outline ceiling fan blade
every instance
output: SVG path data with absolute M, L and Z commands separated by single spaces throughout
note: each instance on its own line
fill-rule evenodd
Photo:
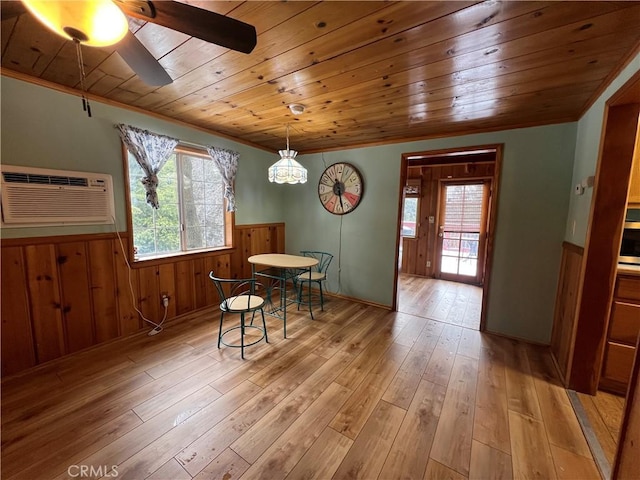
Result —
M 114 0 L 127 15 L 161 25 L 211 43 L 244 53 L 250 53 L 255 47 L 257 40 L 255 27 L 251 25 L 223 15 L 186 4 L 172 1 L 162 1 Z
M 143 82 L 151 86 L 163 86 L 172 83 L 172 79 L 163 67 L 138 39 L 129 31 L 121 41 L 116 46 L 116 51 L 131 68 Z

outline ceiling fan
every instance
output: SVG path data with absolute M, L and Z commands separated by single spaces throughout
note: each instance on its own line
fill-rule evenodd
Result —
M 244 53 L 250 53 L 256 45 L 256 31 L 253 26 L 229 17 L 184 3 L 172 1 L 116 0 L 63 0 L 59 1 L 47 0 L 23 0 L 22 2 L 14 1 L 2 1 L 2 17 L 7 18 L 19 15 L 27 10 L 35 16 L 39 21 L 59 35 L 73 41 L 78 45 L 99 46 L 115 45 L 116 51 L 144 82 L 152 86 L 164 86 L 174 81 L 162 66 L 128 28 L 128 23 L 124 14 L 136 18 L 157 24 L 224 47 Z

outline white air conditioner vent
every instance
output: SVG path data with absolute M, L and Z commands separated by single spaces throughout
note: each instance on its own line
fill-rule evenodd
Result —
M 88 178 L 54 175 L 50 175 L 34 174 L 15 172 L 2 172 L 4 183 L 40 184 L 55 185 L 88 186 Z
M 110 175 L 106 174 L 60 171 L 5 165 L 1 165 L 1 200 L 3 226 L 38 226 L 104 224 L 113 223 L 114 209 L 112 179 Z

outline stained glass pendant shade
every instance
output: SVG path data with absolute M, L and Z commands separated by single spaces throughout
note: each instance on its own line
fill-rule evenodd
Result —
M 280 150 L 279 153 L 281 158 L 268 169 L 268 178 L 270 182 L 281 184 L 286 183 L 291 184 L 302 183 L 306 183 L 307 179 L 307 170 L 298 162 L 295 159 L 298 152 L 289 149 L 289 125 L 287 125 L 287 146 L 286 150 Z

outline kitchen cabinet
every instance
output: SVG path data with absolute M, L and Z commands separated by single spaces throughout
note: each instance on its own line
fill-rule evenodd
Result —
M 610 316 L 603 363 L 599 387 L 601 389 L 625 395 L 630 377 L 637 345 L 637 341 L 640 330 L 640 275 L 629 273 L 620 270 L 617 276 Z

